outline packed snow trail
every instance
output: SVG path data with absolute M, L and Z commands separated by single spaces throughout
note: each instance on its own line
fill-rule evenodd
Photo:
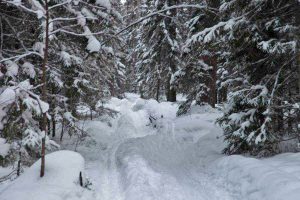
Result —
M 89 136 L 78 146 L 77 150 L 82 156 L 76 153 L 67 151 L 60 151 L 47 155 L 47 172 L 45 177 L 41 179 L 38 176 L 40 160 L 38 161 L 24 172 L 19 178 L 14 181 L 0 184 L 0 200 L 12 199 L 16 200 L 27 199 L 40 199 L 41 194 L 45 200 L 198 200 L 299 200 L 300 192 L 300 153 L 281 154 L 270 158 L 258 159 L 238 155 L 228 156 L 220 154 L 224 146 L 222 135 L 222 131 L 213 123 L 220 113 L 208 107 L 200 107 L 194 106 L 187 116 L 176 117 L 177 104 L 164 102 L 160 103 L 153 100 L 144 100 L 133 94 L 127 94 L 125 99 L 112 98 L 105 106 L 120 113 L 114 118 L 103 116 L 96 120 L 83 122 Z M 89 190 L 81 187 L 78 182 L 78 174 L 84 167 L 93 184 Z M 74 150 L 75 136 L 64 140 L 62 146 L 64 148 Z M 0 174 L 7 173 L 7 169 L 0 167 Z M 153 122 L 150 123 L 149 116 Z
M 99 125 L 99 122 L 89 122 L 87 130 L 91 135 L 96 145 L 95 151 L 91 153 L 88 147 L 85 149 L 79 148 L 79 151 L 87 157 L 91 157 L 87 160 L 88 163 L 87 170 L 94 183 L 94 187 L 98 192 L 99 199 L 110 200 L 153 200 L 157 199 L 166 200 L 229 200 L 236 199 L 233 194 L 225 190 L 224 183 L 222 180 L 216 178 L 206 171 L 207 165 L 221 156 L 222 143 L 218 144 L 218 139 L 216 138 L 221 132 L 213 123 L 214 118 L 219 114 L 215 112 L 196 114 L 184 117 L 176 118 L 177 104 L 165 103 L 158 103 L 153 100 L 143 100 L 138 98 L 134 95 L 129 95 L 126 99 L 120 100 L 115 98 L 111 100 L 107 107 L 119 111 L 119 115 L 116 120 L 112 121 L 110 126 L 105 128 L 103 124 Z M 151 115 L 153 118 L 151 124 L 149 118 Z

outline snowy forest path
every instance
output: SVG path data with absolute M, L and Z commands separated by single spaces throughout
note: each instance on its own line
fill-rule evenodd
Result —
M 236 194 L 227 190 L 226 183 L 220 178 L 214 176 L 208 172 L 203 164 L 207 160 L 211 159 L 207 153 L 211 144 L 201 145 L 208 142 L 203 139 L 203 143 L 195 143 L 199 138 L 192 138 L 196 131 L 200 132 L 203 136 L 216 131 L 212 120 L 198 119 L 194 119 L 198 125 L 196 130 L 190 129 L 188 121 L 178 122 L 166 112 L 164 115 L 158 115 L 156 111 L 164 112 L 164 109 L 156 108 L 155 112 L 150 109 L 134 109 L 134 103 L 130 101 L 126 101 L 119 110 L 119 115 L 112 127 L 114 128 L 108 141 L 106 137 L 106 147 L 99 150 L 99 160 L 88 163 L 88 174 L 93 177 L 94 187 L 98 194 L 98 199 L 105 200 L 154 200 L 158 199 L 165 200 L 237 200 Z M 178 135 L 180 127 L 185 130 L 185 136 Z M 149 121 L 149 116 L 155 115 L 156 120 L 151 123 Z M 97 140 L 104 140 L 101 137 Z

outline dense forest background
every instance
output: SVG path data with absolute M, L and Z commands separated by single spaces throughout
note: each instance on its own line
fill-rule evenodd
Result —
M 65 133 L 82 140 L 86 133 L 78 124 L 79 120 L 105 115 L 114 115 L 112 111 L 101 106 L 112 96 L 122 98 L 125 92 L 139 93 L 142 98 L 176 102 L 176 94 L 184 94 L 187 99 L 180 105 L 177 115 L 184 115 L 195 105 L 208 105 L 222 110 L 223 116 L 216 121 L 224 129 L 224 138 L 227 143 L 224 154 L 248 154 L 256 156 L 267 156 L 282 152 L 297 150 L 300 139 L 300 62 L 299 39 L 300 33 L 300 2 L 296 0 L 133 0 L 122 2 L 115 0 L 51 0 L 47 2 L 39 0 L 1 0 L 0 8 L 0 145 L 9 144 L 9 154 L 4 156 L 0 155 L 1 165 L 7 165 L 18 160 L 20 155 L 30 163 L 44 155 L 43 149 L 50 151 L 59 148 L 57 137 L 61 139 Z

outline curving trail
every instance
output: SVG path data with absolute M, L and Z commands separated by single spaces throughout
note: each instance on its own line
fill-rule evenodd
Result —
M 219 114 L 214 112 L 206 114 L 202 113 L 192 115 L 178 118 L 175 117 L 177 106 L 167 103 L 160 103 L 150 100 L 142 100 L 130 95 L 127 99 L 121 100 L 114 99 L 109 106 L 119 111 L 119 115 L 112 123 L 112 127 L 106 127 L 98 122 L 90 122 L 88 130 L 93 138 L 94 151 L 90 152 L 89 148 L 81 149 L 82 153 L 89 157 L 87 168 L 88 173 L 92 178 L 94 184 L 94 188 L 97 193 L 97 199 L 106 200 L 197 200 L 230 200 L 239 199 L 231 192 L 226 190 L 226 183 L 221 179 L 215 176 L 207 170 L 209 165 L 215 160 L 221 157 L 220 151 L 222 144 L 216 138 L 221 131 L 213 124 L 213 119 Z M 156 118 L 152 124 L 148 123 L 150 114 Z

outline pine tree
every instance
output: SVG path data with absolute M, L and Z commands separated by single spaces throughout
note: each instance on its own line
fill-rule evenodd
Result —
M 5 78 L 1 86 L 17 88 L 19 84 L 24 85 L 24 81 L 29 80 L 30 86 L 25 86 L 37 102 L 47 102 L 50 109 L 41 109 L 45 116 L 43 129 L 35 122 L 35 135 L 45 134 L 47 144 L 49 140 L 46 133 L 50 131 L 50 125 L 52 122 L 52 135 L 55 135 L 56 123 L 62 122 L 67 123 L 69 128 L 76 132 L 76 124 L 74 120 L 76 116 L 76 106 L 85 101 L 91 108 L 95 109 L 97 94 L 108 90 L 115 95 L 122 93 L 123 76 L 124 66 L 121 61 L 122 55 L 119 43 L 120 38 L 110 38 L 118 29 L 118 25 L 123 20 L 116 8 L 119 2 L 108 1 L 103 6 L 102 1 L 90 2 L 48 1 L 49 18 L 47 15 L 45 1 L 31 1 L 26 2 L 8 1 L 2 1 L 1 6 L 7 13 L 1 13 L 0 23 L 1 27 L 1 48 L 0 52 L 1 74 Z M 1 130 L 1 135 L 6 134 L 4 130 L 13 124 L 8 122 L 7 117 L 11 120 L 12 113 L 8 113 L 2 118 L 4 129 Z M 24 115 L 22 106 L 14 105 L 16 118 Z M 19 128 L 21 141 L 24 134 L 34 134 Z M 94 94 L 95 98 L 83 98 L 88 94 Z M 40 148 L 41 142 L 35 145 L 36 150 Z M 30 109 L 33 114 L 40 113 L 34 109 Z M 41 117 L 33 117 L 37 121 L 42 121 Z M 14 110 L 5 108 L 6 112 Z M 47 123 L 52 116 L 51 123 Z M 104 71 L 107 76 L 102 76 Z M 12 10 L 14 15 L 10 17 Z M 21 65 L 23 71 L 19 70 Z M 48 48 L 44 47 L 48 43 Z M 43 101 L 39 99 L 43 96 Z M 41 156 L 38 151 L 37 156 Z M 99 63 L 95 64 L 96 59 Z M 45 41 L 47 37 L 49 42 Z
M 297 122 L 299 110 L 297 109 L 299 100 L 296 92 L 298 76 L 295 59 L 296 45 L 295 31 L 300 27 L 295 27 L 295 9 L 298 2 L 293 0 L 287 1 L 272 1 L 268 0 L 260 1 L 224 1 L 220 7 L 221 21 L 210 28 L 194 35 L 194 39 L 205 41 L 213 41 L 217 39 L 227 43 L 220 45 L 223 53 L 223 68 L 228 72 L 221 86 L 227 86 L 230 92 L 228 102 L 225 108 L 224 115 L 218 121 L 224 129 L 225 135 L 225 140 L 229 143 L 224 152 L 229 154 L 238 153 L 247 153 L 265 155 L 278 151 L 278 144 L 281 140 L 285 140 L 297 136 Z M 288 124 L 283 122 L 288 120 Z
M 193 9 L 186 17 L 188 20 L 186 24 L 188 31 L 186 44 L 184 46 L 182 57 L 184 61 L 184 65 L 176 74 L 174 81 L 182 87 L 182 91 L 187 95 L 187 100 L 181 105 L 177 114 L 180 115 L 186 113 L 190 108 L 192 104 L 200 105 L 209 104 L 214 107 L 217 102 L 217 81 L 218 61 L 217 57 L 219 52 L 215 45 L 211 43 L 207 43 L 200 41 L 193 41 L 193 35 L 210 27 L 215 23 L 218 22 L 218 17 L 216 13 L 213 13 L 208 10 Z M 206 6 L 211 8 L 218 9 L 220 1 L 198 1 L 198 5 Z M 193 0 L 189 3 L 195 3 Z
M 175 85 L 171 85 L 171 79 L 174 74 L 178 70 L 180 61 L 179 56 L 179 52 L 178 33 L 176 29 L 177 12 L 176 9 L 172 9 L 163 14 L 156 15 L 142 22 L 139 28 L 139 34 L 137 37 L 139 42 L 137 46 L 138 58 L 139 61 L 136 64 L 138 80 L 141 92 L 144 97 L 149 98 L 151 97 L 160 100 L 159 99 L 163 90 L 164 91 L 168 101 L 176 101 L 176 90 Z M 149 0 L 142 6 L 145 10 L 144 15 L 160 10 L 166 7 L 177 5 L 178 1 L 157 1 Z

